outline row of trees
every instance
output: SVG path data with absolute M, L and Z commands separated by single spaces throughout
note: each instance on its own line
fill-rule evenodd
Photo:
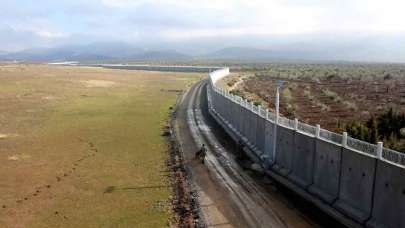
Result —
M 374 116 L 365 122 L 355 121 L 347 125 L 346 125 L 345 129 L 351 137 L 366 141 L 374 144 L 379 141 L 383 142 L 385 147 L 400 151 L 405 152 L 405 114 L 396 112 L 391 108 L 389 110 L 375 117 Z

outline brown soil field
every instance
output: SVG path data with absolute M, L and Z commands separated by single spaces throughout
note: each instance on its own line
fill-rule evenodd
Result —
M 397 78 L 369 80 L 353 79 L 326 78 L 306 79 L 290 79 L 271 77 L 260 77 L 252 76 L 243 80 L 236 89 L 244 96 L 252 100 L 259 100 L 267 107 L 274 109 L 276 81 L 281 80 L 286 81 L 280 94 L 280 110 L 282 115 L 291 118 L 297 118 L 301 121 L 311 124 L 320 124 L 323 128 L 334 131 L 339 127 L 352 121 L 357 120 L 365 121 L 372 116 L 387 110 L 391 107 L 400 112 L 405 112 L 405 81 Z

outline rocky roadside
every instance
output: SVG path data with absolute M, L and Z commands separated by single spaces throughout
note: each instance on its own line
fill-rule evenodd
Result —
M 172 205 L 175 216 L 175 220 L 173 226 L 180 227 L 194 227 L 201 228 L 206 226 L 202 218 L 198 202 L 198 196 L 197 192 L 192 190 L 190 176 L 184 164 L 183 155 L 181 148 L 177 141 L 175 133 L 173 129 L 173 123 L 176 116 L 176 111 L 173 111 L 170 118 L 171 120 L 169 124 L 163 129 L 163 134 L 167 139 L 169 143 L 169 157 L 167 163 L 168 168 L 170 172 L 170 180 L 173 190 Z

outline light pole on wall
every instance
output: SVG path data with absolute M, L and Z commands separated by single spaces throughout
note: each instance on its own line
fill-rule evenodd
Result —
M 276 83 L 276 97 L 275 106 L 276 112 L 274 129 L 273 140 L 273 163 L 277 162 L 276 161 L 276 152 L 277 146 L 276 148 L 277 142 L 277 130 L 279 115 L 279 93 L 280 89 L 283 85 L 284 81 L 278 80 Z

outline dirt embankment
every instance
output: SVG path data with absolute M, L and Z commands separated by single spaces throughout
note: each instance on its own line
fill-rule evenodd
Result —
M 180 147 L 177 142 L 173 128 L 172 122 L 167 126 L 163 129 L 163 135 L 166 136 L 169 143 L 169 157 L 167 162 L 170 173 L 170 179 L 172 184 L 173 192 L 172 205 L 173 203 L 173 210 L 175 214 L 175 224 L 171 224 L 177 227 L 205 227 L 204 223 L 200 216 L 200 212 L 196 193 L 192 191 L 190 184 L 190 178 L 184 164 L 183 154 L 182 153 Z M 173 112 L 171 117 L 172 121 L 175 116 L 176 112 Z

